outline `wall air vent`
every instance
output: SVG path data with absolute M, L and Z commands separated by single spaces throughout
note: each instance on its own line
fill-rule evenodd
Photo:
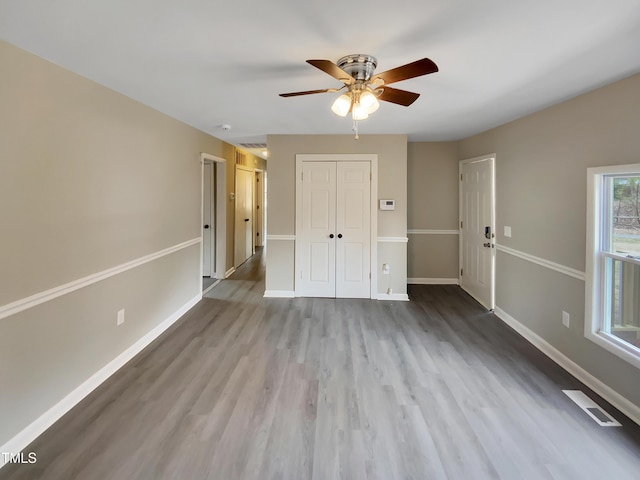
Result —
M 266 149 L 267 146 L 266 143 L 241 143 L 239 144 L 242 148 L 249 149 Z

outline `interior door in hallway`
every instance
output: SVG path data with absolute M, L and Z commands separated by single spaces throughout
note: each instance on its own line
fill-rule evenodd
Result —
M 494 309 L 495 257 L 494 169 L 494 156 L 488 156 L 462 161 L 460 166 L 460 286 L 484 306 L 488 309 Z
M 300 230 L 297 235 L 297 245 L 299 249 L 296 284 L 296 295 L 315 297 L 370 298 L 370 183 L 370 162 L 353 162 L 315 161 L 302 163 L 302 204 L 296 207 L 302 209 Z
M 235 266 L 238 266 L 248 259 L 253 253 L 253 206 L 254 172 L 237 166 L 236 171 L 236 198 L 235 241 Z
M 215 176 L 214 163 L 210 161 L 203 163 L 203 204 L 202 208 L 203 216 L 202 222 L 203 234 L 203 277 L 210 277 L 214 275 L 216 261 L 215 256 L 216 244 L 216 221 L 215 217 L 216 205 Z

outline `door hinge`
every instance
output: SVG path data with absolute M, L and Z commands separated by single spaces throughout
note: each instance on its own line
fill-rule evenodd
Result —
M 370 181 L 372 181 L 372 172 L 370 172 Z
M 460 175 L 460 180 L 463 181 L 463 174 Z
M 369 279 L 371 279 L 371 273 L 369 273 Z
M 460 228 L 463 228 L 463 221 L 460 221 Z
M 304 175 L 302 171 L 301 174 L 301 179 L 303 182 Z
M 463 273 L 463 269 L 460 270 L 460 274 L 462 277 Z

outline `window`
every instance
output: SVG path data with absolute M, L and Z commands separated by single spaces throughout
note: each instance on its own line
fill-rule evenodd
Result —
M 587 249 L 585 327 L 586 337 L 640 368 L 640 164 L 623 166 L 588 168 Z

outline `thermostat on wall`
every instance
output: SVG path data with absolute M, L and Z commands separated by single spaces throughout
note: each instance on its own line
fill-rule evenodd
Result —
M 395 210 L 395 200 L 391 199 L 381 199 L 380 201 L 379 199 L 380 210 Z

